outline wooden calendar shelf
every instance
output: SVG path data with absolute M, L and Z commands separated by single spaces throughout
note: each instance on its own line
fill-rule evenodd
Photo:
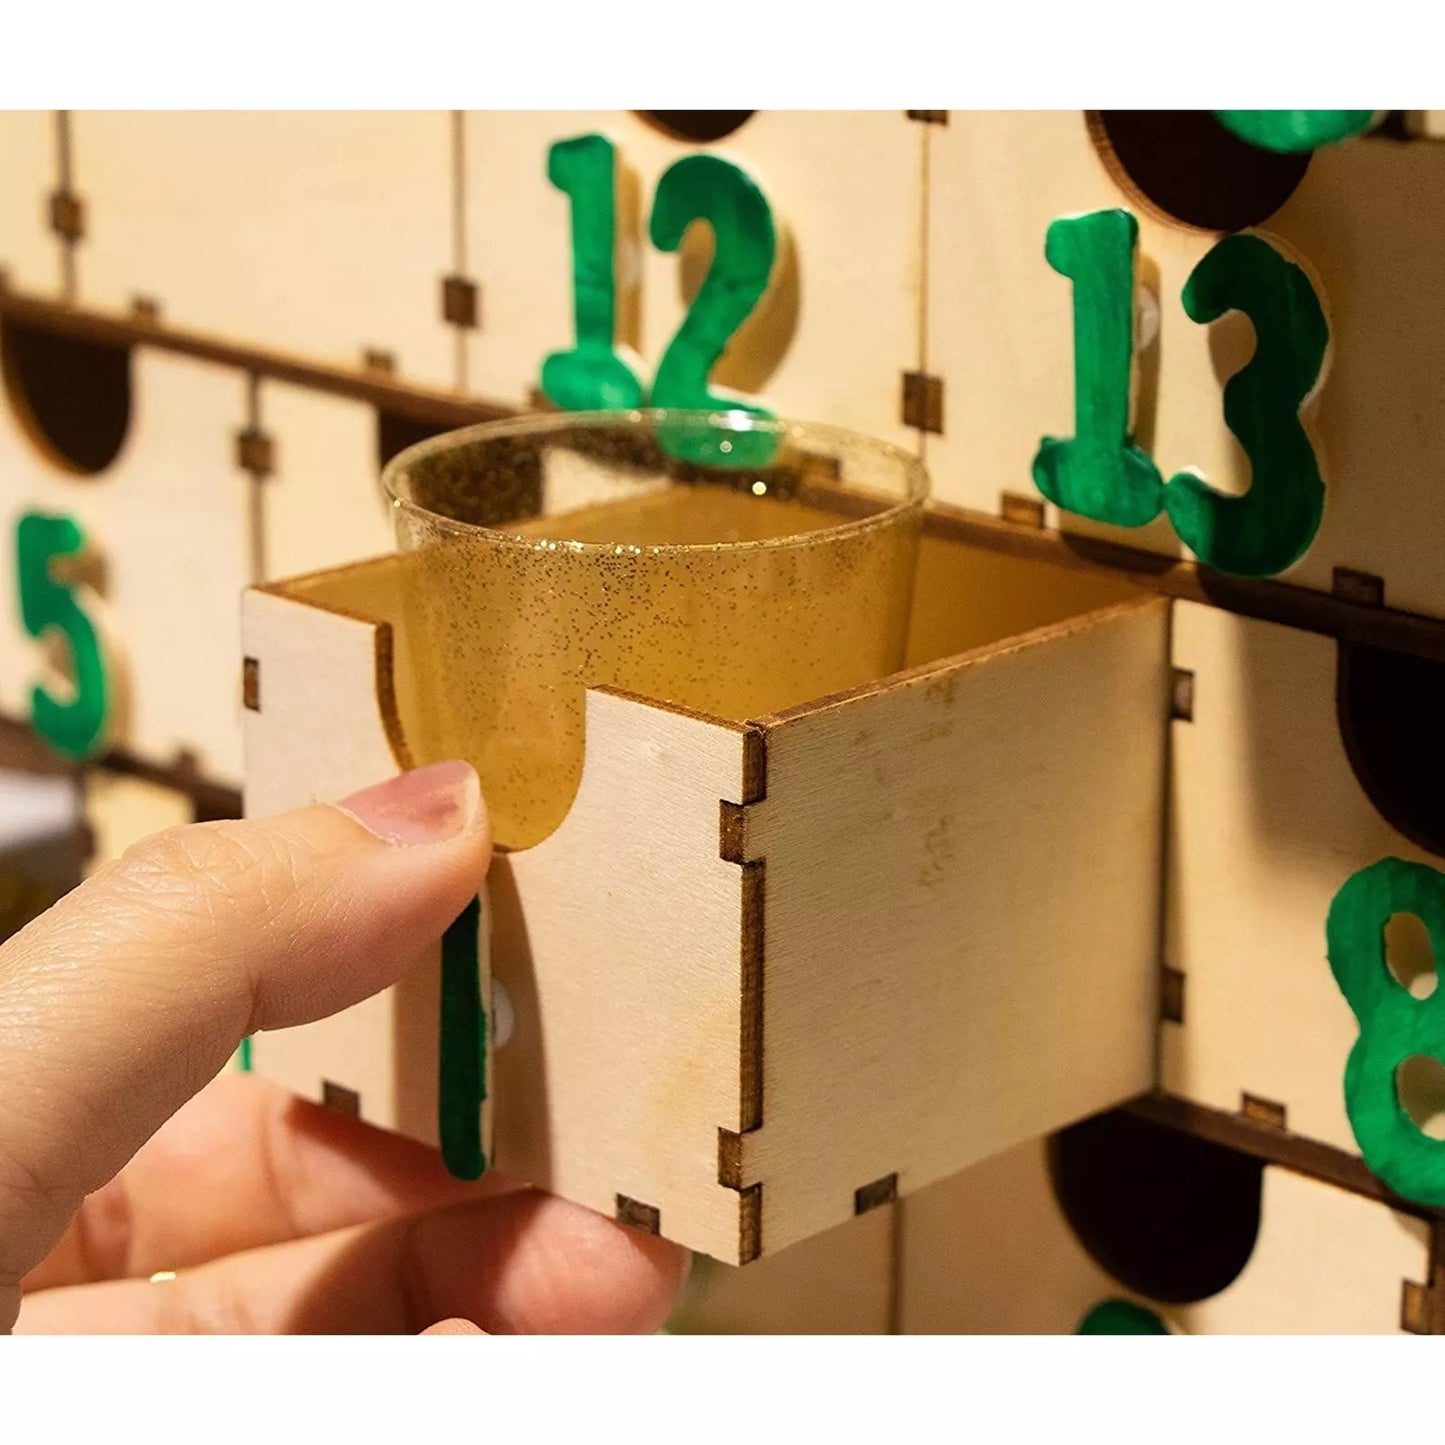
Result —
M 110 748 L 86 764 L 107 773 L 131 777 L 166 788 L 193 801 L 197 818 L 225 818 L 241 816 L 242 790 L 222 781 L 204 776 L 183 760 L 167 765 L 140 757 L 126 748 Z M 78 773 L 78 765 L 58 755 L 44 744 L 26 721 L 0 716 L 0 766 L 24 772 Z
M 1359 1156 L 1289 1131 L 1242 1112 L 1227 1113 L 1160 1091 L 1144 1095 L 1125 1106 L 1129 1112 L 1152 1121 L 1384 1203 L 1396 1211 L 1445 1223 L 1445 1210 L 1430 1207 L 1397 1195 L 1374 1175 Z
M 156 311 L 140 308 L 129 314 L 92 309 L 27 294 L 0 285 L 0 325 L 9 320 L 51 332 L 115 347 L 145 346 L 228 367 L 250 375 L 286 382 L 314 391 L 366 402 L 386 411 L 440 427 L 459 427 L 509 416 L 515 409 L 467 395 L 399 380 L 380 367 L 337 368 L 318 361 L 227 338 L 168 325 Z
M 1363 600 L 1383 590 L 1379 579 L 1340 569 L 1332 594 L 1276 580 L 1257 580 L 1230 576 L 1187 561 L 1085 535 L 1059 531 L 936 502 L 930 504 L 927 526 L 932 535 L 954 538 L 970 545 L 1067 567 L 1125 576 L 1137 586 L 1173 598 L 1203 603 L 1243 616 L 1275 622 L 1349 642 L 1378 646 L 1445 662 L 1445 620 L 1386 607 L 1382 601 Z

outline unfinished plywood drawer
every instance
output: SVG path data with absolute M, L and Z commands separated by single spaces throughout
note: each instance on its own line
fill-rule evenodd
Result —
M 929 536 L 922 559 L 909 670 L 867 687 L 740 726 L 602 689 L 588 693 L 586 761 L 580 790 L 561 828 L 537 847 L 499 857 L 490 875 L 492 978 L 504 986 L 516 1020 L 511 1040 L 487 1059 L 497 1168 L 733 1263 L 771 1253 L 997 1152 L 1124 1100 L 1153 1086 L 1164 739 L 1168 688 L 1168 605 L 1108 582 Z M 244 632 L 255 708 L 247 712 L 247 811 L 333 794 L 357 769 L 338 763 L 355 750 L 372 773 L 408 763 L 391 695 L 397 558 L 385 558 L 248 594 Z M 435 1141 L 436 1024 L 418 1012 L 413 980 L 352 1014 L 256 1041 L 256 1069 L 313 1096 L 346 1069 L 384 1075 L 362 1117 Z

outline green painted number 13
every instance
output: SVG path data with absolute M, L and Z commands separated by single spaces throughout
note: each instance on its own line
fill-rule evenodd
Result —
M 770 206 L 757 185 L 737 165 L 711 154 L 694 154 L 676 161 L 658 181 L 649 224 L 650 239 L 661 251 L 676 252 L 693 220 L 706 220 L 713 230 L 716 250 L 707 277 L 658 364 L 646 402 L 657 408 L 744 412 L 768 418 L 767 409 L 709 388 L 708 377 L 728 342 L 766 292 L 776 252 L 776 232 Z M 553 403 L 568 410 L 627 409 L 644 403 L 644 383 L 615 347 L 616 299 L 614 255 L 616 224 L 616 149 L 605 136 L 593 134 L 555 143 L 549 152 L 548 179 L 570 198 L 576 343 L 572 349 L 547 356 L 542 369 L 542 390 Z M 727 454 L 719 450 L 720 442 L 691 432 L 668 436 L 665 429 L 661 441 L 682 460 L 744 467 L 766 465 L 777 446 L 770 432 L 729 432 Z
M 1191 469 L 1165 480 L 1154 462 L 1130 437 L 1128 423 L 1137 222 L 1128 211 L 1113 209 L 1055 220 L 1047 232 L 1045 255 L 1050 265 L 1073 282 L 1075 377 L 1075 436 L 1044 439 L 1033 464 L 1034 482 L 1045 496 L 1066 510 L 1121 526 L 1138 528 L 1165 510 L 1177 534 L 1203 562 L 1221 571 L 1250 576 L 1270 576 L 1291 566 L 1306 552 L 1322 520 L 1324 488 L 1315 452 L 1298 414 L 1319 378 L 1330 338 L 1321 302 L 1304 271 L 1261 237 L 1249 234 L 1226 235 L 1200 261 L 1183 287 L 1182 306 L 1192 321 L 1207 325 L 1234 309 L 1247 315 L 1258 339 L 1253 359 L 1226 383 L 1223 395 L 1224 420 L 1251 462 L 1252 484 L 1243 496 L 1229 496 L 1211 487 Z

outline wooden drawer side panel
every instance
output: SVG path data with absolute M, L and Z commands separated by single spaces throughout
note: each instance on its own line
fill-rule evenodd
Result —
M 1116 607 L 915 674 L 884 689 L 783 717 L 768 729 L 768 794 L 750 819 L 748 855 L 766 860 L 763 1126 L 746 1137 L 744 1181 L 762 1180 L 764 1252 L 836 1223 L 873 1195 L 856 1192 L 895 1173 L 900 1194 L 1149 1088 L 1154 1073 L 1163 765 L 1167 684 L 1167 606 L 1154 600 Z

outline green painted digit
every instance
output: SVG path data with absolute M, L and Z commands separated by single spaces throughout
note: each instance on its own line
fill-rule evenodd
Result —
M 1357 1143 L 1368 1167 L 1399 1195 L 1426 1205 L 1445 1206 L 1445 1142 L 1429 1138 L 1415 1124 L 1400 1102 L 1396 1073 L 1403 1060 L 1418 1054 L 1445 1060 L 1445 986 L 1419 1001 L 1398 981 L 1387 964 L 1383 930 L 1395 913 L 1413 913 L 1425 924 L 1436 960 L 1445 959 L 1445 875 L 1429 866 L 1393 858 L 1385 858 L 1353 875 L 1336 894 L 1326 922 L 1329 966 L 1359 1025 L 1359 1037 L 1349 1055 L 1344 1076 L 1345 1105 Z
M 696 154 L 677 161 L 660 177 L 650 217 L 651 242 L 663 251 L 677 251 L 691 222 L 705 219 L 713 229 L 715 245 L 713 263 L 693 303 L 659 363 L 651 391 L 651 405 L 659 408 L 698 409 L 772 416 L 765 408 L 709 390 L 708 377 L 727 343 L 766 291 L 776 252 L 776 233 L 770 206 L 757 185 L 738 166 L 713 154 Z M 765 466 L 778 447 L 775 434 L 767 431 L 732 431 L 721 426 L 713 437 L 692 429 L 669 436 L 664 426 L 660 439 L 670 452 L 685 461 L 735 467 Z
M 1226 236 L 1198 263 L 1182 291 L 1183 306 L 1193 321 L 1207 325 L 1235 308 L 1250 318 L 1256 332 L 1256 351 L 1250 362 L 1225 384 L 1224 421 L 1249 457 L 1252 485 L 1241 497 L 1216 492 L 1195 472 L 1173 475 L 1165 489 L 1165 505 L 1176 532 L 1203 562 L 1220 571 L 1248 576 L 1267 576 L 1286 570 L 1308 550 L 1323 516 L 1324 486 L 1312 443 L 1299 421 L 1299 410 L 1318 379 L 1329 344 L 1328 325 L 1318 297 L 1305 272 L 1259 236 L 1240 234 Z
M 1298 153 L 1312 150 L 1319 146 L 1338 142 L 1368 130 L 1379 112 L 1363 110 L 1275 111 L 1221 110 L 1214 112 L 1216 119 L 1235 136 L 1259 148 L 1280 153 Z
M 55 580 L 50 571 L 53 559 L 82 552 L 86 541 L 78 524 L 69 517 L 30 512 L 19 518 L 16 535 L 20 605 L 23 625 L 30 636 L 39 640 L 50 627 L 61 629 L 69 643 L 74 663 L 75 695 L 70 701 L 59 701 L 38 684 L 31 694 L 32 720 L 36 730 L 55 750 L 75 759 L 85 759 L 100 750 L 108 716 L 110 690 L 97 631 L 78 604 L 71 586 Z
M 549 355 L 542 366 L 541 389 L 554 404 L 566 410 L 630 409 L 641 405 L 643 386 L 634 371 L 615 350 L 616 307 L 615 302 L 615 147 L 605 136 L 592 134 L 554 143 L 549 152 L 548 177 L 571 200 L 571 218 L 576 347 Z
M 446 1166 L 455 1177 L 471 1180 L 482 1176 L 487 1166 L 481 1138 L 481 1110 L 486 1098 L 486 1017 L 480 994 L 479 955 L 480 900 L 475 897 L 443 934 L 441 966 L 441 1003 L 439 1031 L 438 1123 L 440 1144 Z
M 1047 231 L 1045 257 L 1052 268 L 1073 281 L 1075 396 L 1075 437 L 1066 439 L 1044 438 L 1033 464 L 1034 482 L 1043 494 L 1065 510 L 1125 527 L 1143 526 L 1157 516 L 1163 504 L 1163 478 L 1151 458 L 1131 441 L 1128 420 L 1134 301 L 1134 257 L 1138 231 L 1137 220 L 1126 210 L 1112 209 L 1054 221 Z
M 1091 1334 L 1119 1335 L 1124 1334 L 1157 1335 L 1169 1335 L 1170 1331 L 1161 1318 L 1152 1310 L 1128 1301 L 1113 1299 L 1100 1302 L 1085 1315 L 1075 1332 L 1080 1335 Z

